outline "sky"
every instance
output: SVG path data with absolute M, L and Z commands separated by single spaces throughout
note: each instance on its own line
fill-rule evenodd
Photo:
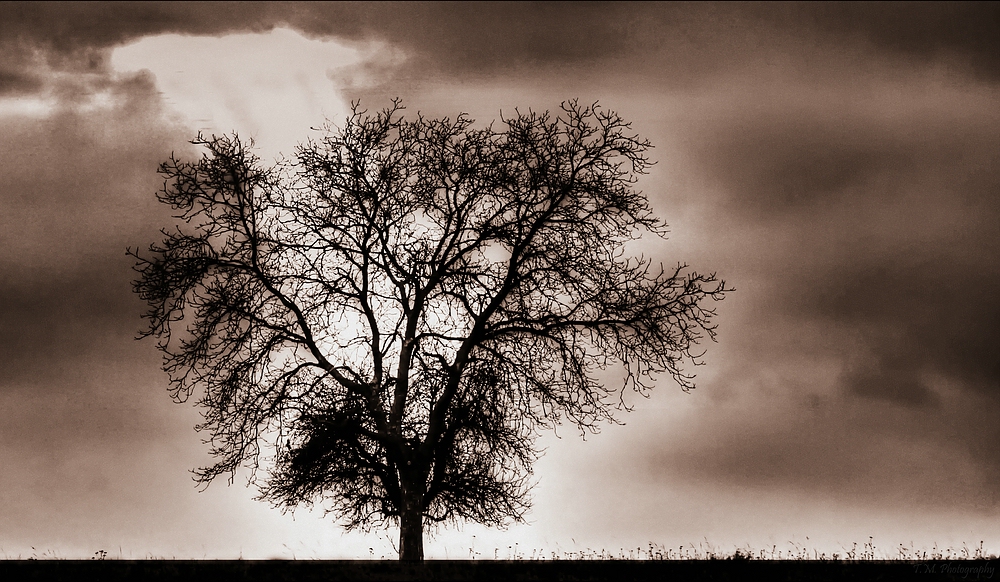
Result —
M 374 111 L 401 97 L 408 114 L 452 118 L 464 111 L 484 125 L 515 109 L 544 111 L 575 97 L 617 111 L 653 144 L 654 166 L 638 185 L 671 229 L 669 240 L 643 243 L 647 256 L 717 274 L 737 289 L 718 305 L 718 342 L 708 342 L 694 391 L 685 394 L 667 377 L 617 425 L 583 439 L 570 426 L 543 436 L 529 521 L 500 531 L 469 524 L 438 531 L 426 542 L 427 557 L 502 557 L 519 553 L 648 547 L 809 549 L 841 554 L 872 539 L 879 553 L 893 557 L 899 548 L 978 547 L 1000 554 L 1000 104 L 1000 9 L 996 4 L 681 4 L 167 3 L 0 3 L 0 557 L 88 557 L 100 549 L 125 558 L 392 558 L 395 530 L 348 534 L 318 511 L 284 514 L 254 499 L 243 474 L 199 493 L 189 471 L 209 463 L 195 406 L 172 404 L 154 342 L 136 340 L 144 307 L 130 289 L 134 273 L 125 248 L 146 248 L 172 220 L 154 196 L 163 183 L 155 168 L 171 154 L 196 155 L 188 141 L 200 131 L 250 136 L 266 161 L 288 154 L 327 120 L 341 120 L 354 99 Z

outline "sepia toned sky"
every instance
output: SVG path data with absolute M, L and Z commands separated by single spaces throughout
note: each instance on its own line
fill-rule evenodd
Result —
M 156 201 L 157 165 L 171 154 L 195 155 L 187 142 L 200 130 L 254 137 L 265 160 L 287 154 L 326 120 L 341 120 L 352 99 L 375 111 L 400 96 L 409 114 L 452 117 L 465 111 L 484 125 L 515 109 L 551 110 L 570 97 L 616 110 L 653 144 L 654 168 L 638 183 L 673 233 L 640 249 L 669 265 L 678 261 L 718 274 L 737 289 L 718 305 L 719 342 L 709 344 L 692 394 L 663 377 L 650 399 L 634 398 L 635 411 L 585 441 L 569 426 L 544 437 L 529 523 L 498 532 L 472 525 L 442 530 L 426 544 L 428 557 L 505 557 L 515 543 L 521 552 L 701 545 L 718 549 L 805 547 L 832 554 L 869 541 L 891 558 L 900 544 L 917 548 L 979 546 L 1000 553 L 1000 41 L 996 4 L 639 4 L 197 3 L 127 4 L 0 3 L 0 557 L 87 557 L 104 548 L 111 557 L 237 558 L 393 556 L 394 531 L 347 535 L 319 513 L 282 514 L 254 500 L 243 475 L 198 493 L 188 470 L 207 464 L 195 407 L 171 403 L 154 343 L 135 340 L 145 306 L 131 293 L 132 265 L 124 249 L 149 246 L 171 217 Z

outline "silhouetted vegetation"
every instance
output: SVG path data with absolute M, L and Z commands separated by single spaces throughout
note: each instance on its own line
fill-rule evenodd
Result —
M 657 374 L 668 373 L 685 391 L 694 386 L 681 365 L 694 360 L 697 341 L 715 335 L 708 300 L 721 300 L 728 289 L 716 277 L 629 256 L 624 246 L 644 233 L 665 237 L 666 227 L 634 184 L 647 168 L 649 143 L 636 137 L 617 113 L 567 102 L 558 117 L 530 112 L 502 119 L 502 129 L 476 129 L 469 118 L 404 120 L 400 103 L 371 116 L 356 106 L 344 125 L 300 146 L 292 160 L 266 167 L 236 135 L 195 139 L 207 152 L 194 163 L 171 158 L 159 168 L 166 181 L 159 199 L 173 208 L 179 221 L 146 256 L 131 252 L 137 260 L 135 290 L 149 305 L 147 335 L 158 338 L 174 399 L 184 401 L 197 392 L 215 463 L 196 472 L 202 484 L 249 466 L 264 499 L 285 508 L 319 503 L 350 529 L 399 524 L 401 560 L 422 560 L 425 525 L 463 519 L 496 526 L 524 518 L 538 431 L 565 422 L 587 431 L 614 420 L 626 390 L 647 394 Z M 594 372 L 622 364 L 626 380 L 619 386 L 603 386 Z
M 894 552 L 877 549 L 872 537 L 866 543 L 843 547 L 843 553 L 826 554 L 791 541 L 782 548 L 739 548 L 726 553 L 705 542 L 672 548 L 650 542 L 646 547 L 573 551 L 519 550 L 516 545 L 484 552 L 498 559 L 432 560 L 421 563 L 374 560 L 216 560 L 115 559 L 105 550 L 96 551 L 90 560 L 61 560 L 51 549 L 24 560 L 13 560 L 5 553 L 0 564 L 0 579 L 100 580 L 240 580 L 244 581 L 299 580 L 580 580 L 595 581 L 687 579 L 710 580 L 761 579 L 820 580 L 885 580 L 917 578 L 923 580 L 981 580 L 994 579 L 997 556 L 986 553 L 983 545 L 921 549 L 899 545 Z M 485 554 L 470 550 L 470 556 Z

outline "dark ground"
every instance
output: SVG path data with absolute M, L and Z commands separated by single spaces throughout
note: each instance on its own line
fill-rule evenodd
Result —
M 0 560 L 0 581 L 39 580 L 69 581 L 98 580 L 105 582 L 130 581 L 307 581 L 484 580 L 510 582 L 524 580 L 601 581 L 721 580 L 823 580 L 836 581 L 913 580 L 999 580 L 998 563 L 986 560 L 938 561 L 843 561 L 775 560 L 589 561 L 478 561 L 434 560 L 418 564 L 403 564 L 393 561 L 209 561 L 165 560 Z

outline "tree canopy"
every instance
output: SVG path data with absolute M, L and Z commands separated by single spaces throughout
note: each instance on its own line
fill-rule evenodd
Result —
M 649 143 L 633 135 L 629 124 L 612 111 L 569 101 L 558 114 L 520 112 L 480 129 L 465 114 L 452 119 L 405 118 L 399 101 L 373 115 L 356 105 L 341 127 L 328 125 L 322 135 L 301 145 L 292 159 L 266 166 L 238 136 L 197 136 L 205 154 L 194 162 L 171 158 L 159 167 L 166 181 L 158 199 L 174 208 L 179 223 L 145 254 L 133 252 L 139 276 L 133 288 L 148 304 L 146 336 L 157 337 L 174 398 L 181 402 L 196 394 L 214 463 L 195 472 L 202 484 L 249 466 L 263 498 L 285 508 L 318 502 L 349 528 L 399 524 L 401 559 L 422 559 L 424 525 L 461 519 L 497 526 L 525 516 L 538 432 L 564 422 L 588 430 L 614 419 L 626 390 L 647 394 L 657 376 L 667 373 L 686 391 L 694 386 L 683 365 L 696 359 L 697 341 L 715 335 L 709 300 L 720 300 L 729 289 L 715 277 L 629 255 L 625 245 L 641 236 L 665 236 L 666 228 L 635 184 L 649 166 Z M 607 387 L 596 374 L 611 364 L 623 366 L 624 383 Z

